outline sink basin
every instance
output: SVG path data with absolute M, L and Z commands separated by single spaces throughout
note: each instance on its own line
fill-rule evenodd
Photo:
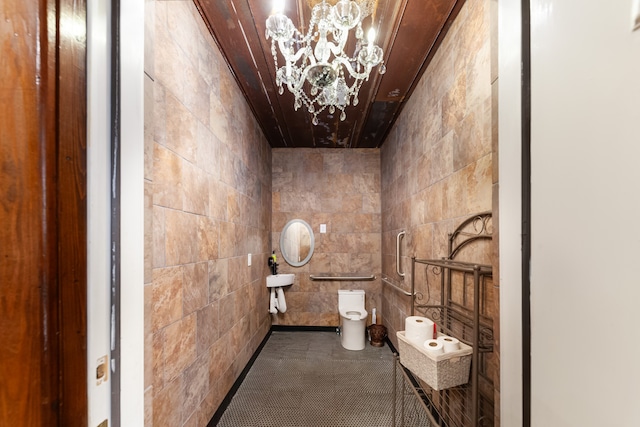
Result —
M 267 287 L 279 287 L 291 285 L 294 283 L 295 274 L 287 274 L 267 275 L 266 282 Z

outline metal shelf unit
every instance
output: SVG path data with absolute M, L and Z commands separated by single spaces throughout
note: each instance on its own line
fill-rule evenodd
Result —
M 493 404 L 494 396 L 494 387 L 489 370 L 488 359 L 493 351 L 493 321 L 490 315 L 491 311 L 489 294 L 492 283 L 492 266 L 454 259 L 461 249 L 476 241 L 491 239 L 491 212 L 486 212 L 472 217 L 463 222 L 449 237 L 448 257 L 440 259 L 420 259 L 413 257 L 411 267 L 411 292 L 412 298 L 411 315 L 418 314 L 432 319 L 442 333 L 456 338 L 473 347 L 470 380 L 465 385 L 438 391 L 432 389 L 409 373 L 407 377 L 410 384 L 423 399 L 432 425 L 443 427 L 459 427 L 494 426 Z M 416 274 L 419 268 L 424 268 L 424 288 L 427 295 L 417 289 Z

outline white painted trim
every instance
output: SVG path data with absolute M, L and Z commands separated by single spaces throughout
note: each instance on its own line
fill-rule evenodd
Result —
M 110 242 L 111 238 L 110 199 L 110 52 L 109 30 L 110 0 L 95 0 L 87 3 L 87 279 L 87 364 L 88 422 L 89 426 L 96 426 L 106 419 L 110 422 L 111 400 L 111 376 L 108 369 L 106 381 L 98 385 L 96 379 L 97 360 L 105 355 L 110 360 Z
M 120 364 L 121 386 L 121 427 L 136 427 L 144 425 L 144 18 L 144 0 L 127 0 L 120 3 L 121 13 L 120 19 L 121 85 L 121 142 L 120 146 L 121 182 L 121 260 L 121 304 L 120 308 L 121 358 Z
M 500 408 L 501 426 L 523 426 L 522 413 L 522 306 L 521 302 L 522 288 L 521 202 L 522 198 L 521 189 L 521 43 L 522 37 L 520 0 L 499 0 L 498 4 L 499 10 L 499 80 L 499 201 L 500 301 Z

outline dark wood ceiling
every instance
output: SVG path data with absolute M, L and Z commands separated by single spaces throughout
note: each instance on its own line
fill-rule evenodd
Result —
M 377 31 L 376 44 L 383 48 L 387 72 L 381 76 L 374 67 L 368 80 L 361 87 L 358 106 L 348 106 L 345 110 L 347 116 L 345 121 L 339 121 L 339 111 L 331 115 L 327 110 L 318 115 L 319 125 L 312 125 L 313 116 L 304 109 L 294 110 L 294 97 L 286 90 L 281 96 L 275 83 L 275 68 L 271 50 L 271 41 L 265 38 L 266 20 L 272 11 L 272 0 L 194 0 L 206 24 L 217 42 L 266 137 L 272 147 L 330 147 L 371 148 L 381 146 L 395 121 L 429 63 L 452 22 L 465 0 L 375 0 L 375 11 L 362 22 L 365 31 L 373 24 Z M 291 18 L 297 28 L 301 28 L 300 22 L 308 24 L 311 10 L 307 0 L 286 0 L 285 14 Z

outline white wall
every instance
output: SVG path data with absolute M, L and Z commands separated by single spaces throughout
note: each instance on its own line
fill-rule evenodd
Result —
M 498 0 L 499 38 L 499 71 L 498 75 L 499 107 L 499 199 L 500 297 L 500 391 L 501 425 L 509 427 L 522 426 L 522 351 L 521 268 L 521 155 L 521 98 L 520 94 L 521 76 L 521 15 L 520 0 Z
M 640 282 L 635 266 L 640 255 L 640 230 L 635 223 L 640 216 L 640 168 L 636 164 L 640 154 L 640 32 L 631 33 L 632 1 L 532 0 L 532 256 L 531 260 L 532 358 L 532 426 L 604 426 L 628 427 L 640 425 L 640 350 L 637 308 L 640 297 Z M 504 92 L 502 82 L 519 74 L 519 70 L 500 65 L 500 184 L 519 177 L 506 165 L 520 161 L 515 152 L 506 148 L 510 142 L 506 119 L 516 120 L 515 114 L 506 112 L 513 104 Z M 520 345 L 515 336 L 502 334 L 502 425 L 511 426 L 506 420 L 515 416 L 510 394 L 520 387 L 520 379 L 508 377 L 505 369 L 515 364 L 516 353 L 507 349 Z M 507 208 L 512 202 L 500 188 L 501 270 L 506 262 L 502 237 L 513 243 L 513 229 L 504 237 L 502 226 L 509 223 Z M 504 55 L 518 32 L 503 24 L 500 35 L 500 54 Z M 521 281 L 514 272 L 502 270 L 501 289 Z M 507 14 L 519 0 L 500 0 L 500 12 Z M 512 312 L 513 299 L 501 299 L 501 313 Z
M 96 380 L 96 369 L 99 359 L 105 356 L 110 359 L 110 243 L 111 238 L 110 217 L 110 91 L 109 69 L 110 65 L 108 26 L 110 3 L 106 0 L 96 0 L 88 4 L 87 29 L 87 171 L 87 272 L 88 276 L 87 303 L 87 356 L 88 376 L 87 380 L 88 398 L 88 426 L 95 426 L 106 419 L 110 421 L 111 373 L 107 373 L 107 379 L 99 384 Z
M 640 342 L 638 304 L 640 300 L 640 279 L 636 268 L 640 254 L 640 168 L 637 163 L 640 156 L 640 32 L 631 33 L 632 1 L 532 0 L 532 257 L 531 261 L 532 353 L 532 420 L 534 426 L 640 426 Z
M 122 103 L 121 126 L 121 223 L 121 359 L 117 362 L 121 377 L 121 423 L 123 427 L 144 425 L 144 325 L 143 268 L 144 264 L 143 225 L 143 173 L 144 161 L 143 114 L 144 0 L 121 1 L 121 83 Z M 106 419 L 111 420 L 111 371 L 108 381 L 98 385 L 94 376 L 98 358 L 106 355 L 110 357 L 110 238 L 110 155 L 110 14 L 111 2 L 107 0 L 96 0 L 88 2 L 88 149 L 88 303 L 88 371 L 89 427 L 94 426 Z
M 126 427 L 144 426 L 144 173 L 144 7 L 144 0 L 121 0 L 121 97 L 122 101 L 121 120 L 121 290 L 121 364 L 120 368 L 121 380 L 121 426 Z

